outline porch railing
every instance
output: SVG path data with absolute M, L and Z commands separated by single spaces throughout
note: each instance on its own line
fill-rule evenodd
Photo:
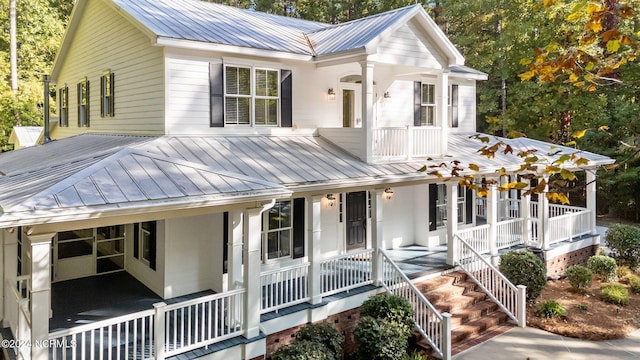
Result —
M 572 211 L 565 211 L 563 215 L 551 217 L 548 224 L 549 228 L 549 243 L 551 244 L 569 240 L 591 233 L 591 210 L 583 209 L 576 211 L 570 210 Z
M 368 249 L 362 251 L 336 256 L 322 261 L 320 266 L 321 272 L 321 291 L 323 297 L 373 283 L 372 276 L 372 261 L 374 249 Z
M 309 263 L 280 268 L 270 271 L 260 273 L 261 292 L 262 291 L 261 313 L 265 313 L 308 301 L 310 298 L 308 290 L 308 280 Z
M 6 317 L 13 332 L 15 344 L 31 344 L 31 333 L 30 296 L 30 275 L 20 276 L 16 279 L 17 283 L 7 280 L 7 287 L 12 290 L 5 298 L 7 302 L 6 311 Z M 14 352 L 18 359 L 30 359 L 30 346 L 18 346 L 9 350 Z
M 526 287 L 522 285 L 515 286 L 486 259 L 467 242 L 463 239 L 456 235 L 453 240 L 459 243 L 453 248 L 457 249 L 456 262 L 471 279 L 510 317 L 517 322 L 520 327 L 526 327 Z
M 439 313 L 437 310 L 415 286 L 402 271 L 389 257 L 383 250 L 379 250 L 382 255 L 382 284 L 387 292 L 407 299 L 413 307 L 415 324 L 416 328 L 433 349 L 437 352 L 439 356 L 446 360 L 451 359 L 451 315 L 447 313 Z
M 496 240 L 498 249 L 508 248 L 514 246 L 518 245 L 523 244 L 524 240 L 523 233 L 523 218 L 517 219 L 512 219 L 499 222 L 496 225 L 496 232 L 497 238 Z
M 490 227 L 489 223 L 484 225 L 478 226 L 457 231 L 457 235 L 472 245 L 474 249 L 481 253 L 487 253 L 490 251 L 489 236 L 489 231 Z
M 408 158 L 440 154 L 442 150 L 442 129 L 439 127 L 420 127 L 408 126 L 406 127 L 395 127 L 379 128 L 373 129 L 373 148 L 372 150 L 374 157 L 391 159 L 404 158 Z

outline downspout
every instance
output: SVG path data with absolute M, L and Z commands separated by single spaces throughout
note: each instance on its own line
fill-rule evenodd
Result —
M 45 144 L 51 141 L 50 134 L 50 114 L 49 93 L 50 75 L 44 73 L 43 77 L 44 89 L 44 142 Z

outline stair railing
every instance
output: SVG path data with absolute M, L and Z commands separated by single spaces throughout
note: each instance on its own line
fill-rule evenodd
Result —
M 439 313 L 437 310 L 415 286 L 411 281 L 389 257 L 383 250 L 380 250 L 382 261 L 382 273 L 381 279 L 382 285 L 388 293 L 402 297 L 408 300 L 413 307 L 415 326 L 418 331 L 439 356 L 444 360 L 451 360 L 451 315 L 447 313 Z
M 526 327 L 526 286 L 520 285 L 517 286 L 512 283 L 496 268 L 467 242 L 456 234 L 453 240 L 459 243 L 454 247 L 457 253 L 455 257 L 456 263 L 503 311 L 521 327 Z

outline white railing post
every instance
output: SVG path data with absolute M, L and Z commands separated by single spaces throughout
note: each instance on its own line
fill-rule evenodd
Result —
M 307 206 L 307 224 L 308 258 L 310 263 L 309 274 L 310 279 L 308 282 L 310 301 L 313 305 L 322 302 L 321 275 L 321 264 L 322 260 L 321 241 L 321 202 L 322 196 L 310 196 L 306 198 Z
M 546 186 L 543 192 L 538 195 L 538 229 L 539 245 L 542 250 L 549 250 L 549 240 L 550 236 L 549 231 L 549 202 L 546 196 L 548 191 L 548 186 Z M 549 178 L 545 176 L 544 180 L 548 182 Z
M 457 182 L 453 181 L 446 183 L 447 199 L 446 209 L 448 216 L 448 221 L 446 222 L 447 240 L 447 264 L 451 265 L 455 265 L 459 258 L 457 258 L 458 254 L 457 248 L 457 243 L 454 238 L 458 230 L 458 186 Z
M 165 331 L 166 327 L 165 322 L 165 309 L 167 304 L 163 302 L 155 303 L 153 305 L 155 311 L 154 334 L 155 356 L 155 360 L 164 360 L 165 356 L 164 354 L 165 342 Z
M 487 223 L 489 226 L 488 237 L 490 256 L 491 254 L 491 261 L 493 265 L 497 265 L 498 261 L 497 231 L 499 198 L 500 196 L 498 189 L 498 187 L 494 184 L 489 185 L 489 191 L 487 197 Z
M 406 159 L 411 159 L 414 155 L 414 133 L 414 127 L 410 125 L 408 125 L 406 129 L 407 134 L 406 149 Z
M 383 262 L 382 255 L 380 251 L 385 249 L 385 245 L 383 235 L 383 197 L 384 189 L 376 189 L 371 192 L 371 205 L 372 209 L 371 228 L 371 238 L 373 243 L 373 247 L 376 251 L 373 258 L 372 271 L 372 279 L 377 286 L 381 285 L 383 278 Z
M 586 206 L 591 212 L 589 218 L 589 225 L 591 234 L 597 234 L 596 223 L 596 177 L 595 170 L 586 170 Z M 594 241 L 594 245 L 599 245 L 599 239 Z M 594 240 L 599 237 L 594 236 Z
M 450 360 L 452 356 L 451 341 L 451 332 L 452 328 L 451 321 L 451 314 L 444 312 L 446 313 L 442 313 L 442 323 L 441 344 L 442 356 L 443 360 Z
M 56 233 L 45 233 L 41 234 L 26 234 L 31 245 L 31 307 L 30 312 L 31 340 L 41 342 L 47 340 L 49 335 L 49 319 L 51 308 L 51 242 Z M 44 359 L 48 357 L 48 348 L 41 346 L 31 346 L 31 355 L 33 359 Z
M 526 327 L 526 286 L 522 285 L 518 285 L 517 288 L 517 312 L 516 316 L 518 320 L 518 326 L 522 328 Z

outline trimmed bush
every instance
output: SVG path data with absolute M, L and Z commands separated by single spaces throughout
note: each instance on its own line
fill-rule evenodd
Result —
M 537 316 L 548 318 L 558 317 L 562 317 L 566 315 L 566 311 L 564 307 L 555 300 L 549 300 L 541 304 L 537 312 Z
M 321 344 L 312 341 L 308 341 L 295 341 L 287 345 L 279 347 L 271 356 L 271 360 L 335 360 L 335 358 L 329 350 Z
M 596 255 L 589 258 L 587 263 L 589 268 L 593 273 L 601 278 L 607 282 L 612 282 L 616 280 L 617 274 L 617 265 L 615 259 L 607 256 Z
M 640 276 L 633 274 L 631 274 L 627 276 L 627 277 L 629 284 L 633 293 L 638 294 L 640 294 Z
M 546 270 L 545 265 L 540 258 L 530 251 L 510 251 L 500 256 L 500 270 L 510 281 L 516 285 L 523 285 L 527 287 L 527 300 L 532 301 L 539 297 L 544 286 L 546 286 Z
M 362 304 L 360 308 L 360 315 L 372 317 L 376 319 L 384 320 L 397 323 L 406 326 L 409 330 L 408 337 L 414 326 L 413 310 L 408 300 L 400 296 L 384 294 L 380 294 L 371 297 Z
M 343 351 L 344 336 L 335 328 L 328 323 L 318 323 L 316 324 L 308 324 L 302 328 L 300 330 L 296 335 L 296 341 L 303 342 L 305 341 L 320 344 L 325 347 L 328 351 L 332 353 L 333 357 L 338 360 L 342 359 Z
M 620 261 L 621 264 L 627 265 L 632 269 L 636 269 L 640 263 L 640 228 L 635 227 L 623 224 L 615 224 L 609 228 L 606 234 L 606 241 L 611 252 L 612 257 Z
M 359 360 L 401 360 L 406 354 L 408 343 L 407 326 L 399 323 L 387 321 L 367 316 L 363 316 L 360 320 L 354 331 L 354 337 L 358 345 L 357 355 Z
M 627 277 L 630 275 L 632 275 L 632 272 L 628 266 L 624 265 L 622 266 L 618 266 L 617 270 L 617 274 L 618 280 L 619 278 L 621 282 L 626 283 L 628 282 Z
M 584 292 L 591 284 L 593 279 L 593 273 L 587 268 L 583 266 L 579 265 L 575 265 L 568 268 L 566 273 L 567 279 L 573 289 L 580 292 Z
M 605 284 L 601 286 L 601 300 L 610 303 L 623 306 L 628 305 L 629 301 L 629 293 L 626 287 L 620 284 L 611 283 L 609 284 Z

